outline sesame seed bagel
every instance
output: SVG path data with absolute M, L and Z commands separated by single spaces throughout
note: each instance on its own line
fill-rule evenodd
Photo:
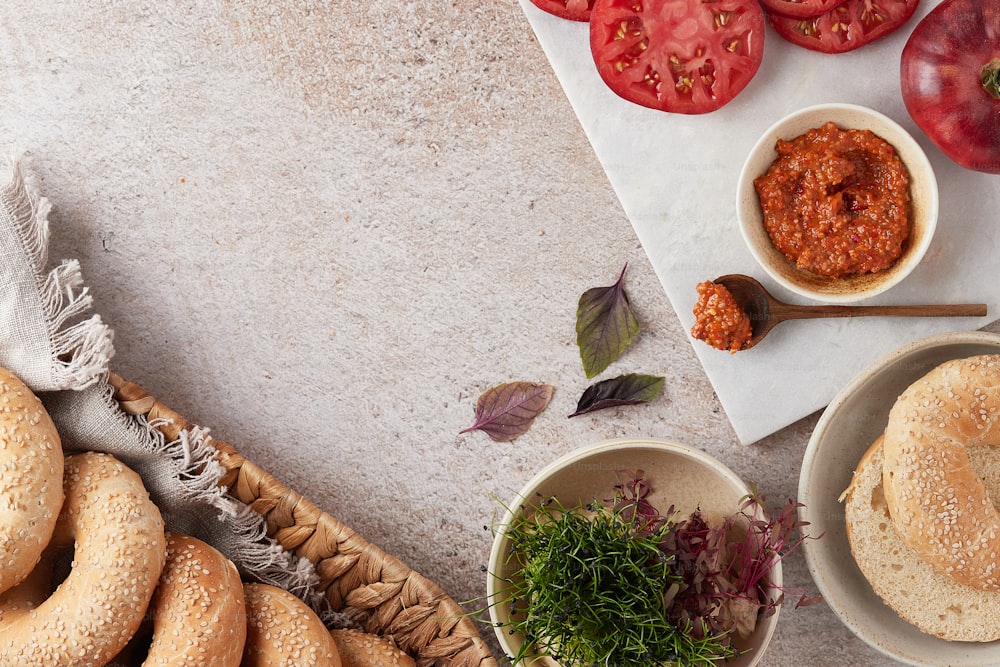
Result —
M 300 599 L 291 593 L 272 585 L 257 583 L 244 584 L 247 619 L 247 636 L 242 667 L 343 667 L 338 650 L 330 633 L 316 613 Z
M 884 493 L 883 480 L 883 437 L 876 440 L 858 463 L 850 484 L 843 496 L 847 536 L 855 562 L 875 593 L 904 620 L 926 633 L 949 641 L 988 642 L 1000 639 L 1000 591 L 984 591 L 960 584 L 950 577 L 936 572 L 902 541 L 893 528 Z M 989 488 L 1000 489 L 1000 463 L 990 457 L 992 448 L 974 446 L 971 453 L 975 467 L 983 472 Z
M 52 592 L 53 571 L 55 566 L 55 558 L 51 550 L 46 550 L 42 555 L 37 566 L 19 584 L 0 595 L 0 627 L 12 622 L 25 612 L 29 612 L 43 602 Z
M 0 593 L 20 583 L 36 565 L 53 532 L 63 499 L 62 483 L 64 459 L 59 436 L 53 423 L 37 396 L 17 377 L 5 369 L 0 368 Z
M 151 643 L 143 667 L 239 667 L 242 658 L 247 628 L 242 582 L 235 565 L 215 548 L 196 538 L 174 533 L 166 533 L 166 563 L 150 604 L 147 616 L 152 618 L 153 627 Z
M 74 549 L 70 573 L 46 599 L 6 610 L 0 622 L 0 664 L 9 667 L 99 667 L 110 661 L 128 642 L 141 623 L 165 561 L 164 527 L 160 512 L 152 502 L 138 475 L 110 455 L 88 452 L 65 457 L 64 485 L 65 501 L 50 542 L 43 555 L 44 563 L 64 550 Z M 51 586 L 51 570 L 45 574 Z
M 971 463 L 968 448 L 974 445 L 1000 445 L 1000 355 L 982 355 L 943 363 L 909 386 L 899 397 L 890 412 L 884 438 L 883 484 L 885 497 L 894 527 L 902 540 L 936 571 L 950 577 L 961 584 L 985 591 L 1000 591 L 1000 514 Z
M 333 629 L 331 634 L 337 647 L 344 667 L 414 667 L 415 660 L 395 645 L 383 637 L 353 629 Z

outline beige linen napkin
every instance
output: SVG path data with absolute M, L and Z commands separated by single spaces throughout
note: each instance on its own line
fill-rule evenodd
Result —
M 141 475 L 153 500 L 160 507 L 168 530 L 189 534 L 211 543 L 235 562 L 245 578 L 274 584 L 293 592 L 324 614 L 331 625 L 345 625 L 343 617 L 323 608 L 324 597 L 317 590 L 318 578 L 311 563 L 295 556 L 267 537 L 263 518 L 217 486 L 224 470 L 214 459 L 208 430 L 196 426 L 187 430 L 175 441 L 169 442 L 147 420 L 126 414 L 113 399 L 113 391 L 106 381 L 113 350 L 113 332 L 96 313 L 88 315 L 93 303 L 76 260 L 66 260 L 48 269 L 49 202 L 38 194 L 22 162 L 15 162 L 10 182 L 0 190 L 0 364 L 16 374 L 42 398 L 60 433 L 65 451 L 92 450 L 112 454 Z

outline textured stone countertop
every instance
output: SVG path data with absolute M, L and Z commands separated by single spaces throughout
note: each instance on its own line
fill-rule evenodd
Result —
M 578 447 L 610 438 L 637 436 L 680 441 L 716 456 L 778 503 L 796 495 L 800 463 L 816 414 L 750 446 L 739 444 L 669 303 L 518 3 L 246 1 L 63 3 L 11 0 L 0 6 L 0 138 L 10 151 L 26 154 L 52 204 L 50 256 L 79 258 L 98 311 L 115 330 L 114 369 L 224 440 L 324 509 L 440 585 L 458 601 L 482 596 L 497 497 L 508 498 L 544 464 Z M 574 332 L 576 301 L 586 288 L 611 284 L 627 262 L 627 288 L 643 330 L 612 370 L 665 375 L 665 391 L 655 403 L 567 418 L 588 381 L 582 374 Z M 824 605 L 784 611 L 764 666 L 893 665 L 858 639 Z M 557 387 L 554 400 L 528 433 L 510 443 L 495 443 L 481 433 L 458 434 L 472 422 L 476 397 L 493 384 L 515 380 L 545 382 Z M 811 584 L 798 552 L 785 563 L 785 579 L 793 587 Z

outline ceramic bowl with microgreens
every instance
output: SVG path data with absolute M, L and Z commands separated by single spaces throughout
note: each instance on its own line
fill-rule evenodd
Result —
M 540 470 L 510 502 L 501 506 L 486 576 L 489 618 L 502 649 L 520 665 L 628 664 L 637 667 L 665 664 L 716 665 L 723 659 L 732 667 L 756 666 L 774 632 L 782 593 L 781 556 L 753 546 L 761 544 L 756 526 L 767 532 L 780 523 L 767 519 L 763 504 L 744 503 L 753 490 L 721 462 L 696 449 L 676 443 L 644 439 L 605 441 L 570 453 Z M 793 522 L 794 510 L 781 515 Z

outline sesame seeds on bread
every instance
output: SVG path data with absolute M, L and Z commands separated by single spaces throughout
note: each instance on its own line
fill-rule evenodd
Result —
M 1000 591 L 1000 515 L 979 475 L 971 464 L 969 449 L 972 445 L 1000 445 L 1000 355 L 981 355 L 942 363 L 907 388 L 899 397 L 890 411 L 884 437 L 883 483 L 885 499 L 897 533 L 935 571 L 967 586 L 990 591 Z
M 63 500 L 63 479 L 64 459 L 60 438 L 52 421 L 38 398 L 17 376 L 0 367 L 0 509 L 0 593 L 13 587 L 26 578 L 38 562 L 52 535 Z
M 959 583 L 946 575 L 937 572 L 900 538 L 893 527 L 882 483 L 882 472 L 884 459 L 883 440 L 881 436 L 867 451 L 857 466 L 851 483 L 844 495 L 847 534 L 856 563 L 876 594 L 903 619 L 928 634 L 951 641 L 985 642 L 1000 639 L 1000 592 L 979 590 Z M 992 457 L 986 447 L 973 448 L 971 458 L 992 491 L 1000 492 L 1000 457 Z
M 247 629 L 243 586 L 236 566 L 212 546 L 191 536 L 168 532 L 166 536 L 166 561 L 147 613 L 153 624 L 152 638 L 143 667 L 240 667 Z
M 246 641 L 242 667 L 342 667 L 340 655 L 332 636 L 319 617 L 308 605 L 290 592 L 272 585 L 260 583 L 246 583 L 244 587 L 247 626 Z
M 338 648 L 341 658 L 343 667 L 413 667 L 416 663 L 410 656 L 386 639 L 373 634 L 351 629 L 333 629 L 331 634 Z
M 138 475 L 110 455 L 87 451 L 64 458 L 64 505 L 52 537 L 42 556 L 43 563 L 54 562 L 55 554 L 68 550 L 74 555 L 70 573 L 46 599 L 49 588 L 30 575 L 21 585 L 32 584 L 32 601 L 5 609 L 0 627 L 0 665 L 28 667 L 100 667 L 108 662 L 124 648 L 141 624 L 165 561 L 164 523 Z M 5 595 L 23 595 L 15 587 Z

